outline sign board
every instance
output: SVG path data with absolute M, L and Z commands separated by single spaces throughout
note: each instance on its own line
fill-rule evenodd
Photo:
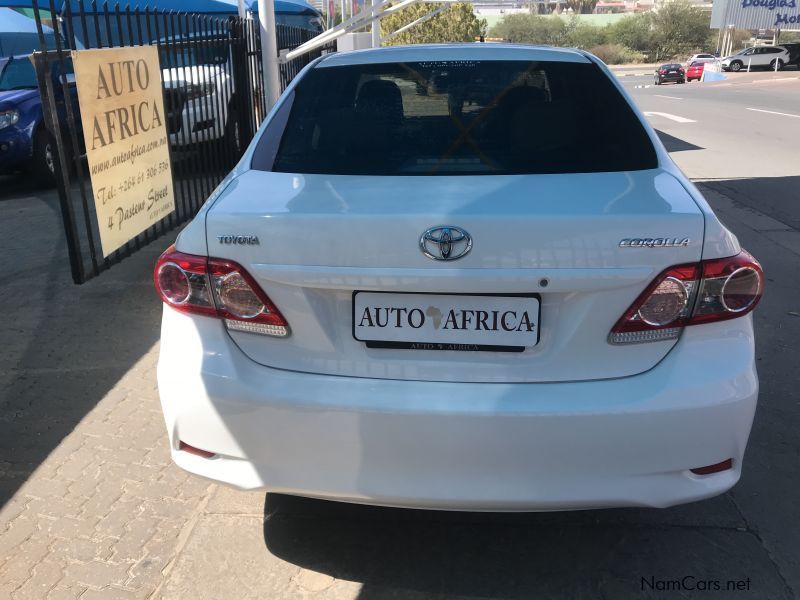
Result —
M 711 28 L 718 29 L 732 25 L 738 28 L 756 30 L 763 29 L 772 31 L 777 30 L 800 30 L 800 0 L 715 0 L 712 6 Z
M 86 149 L 103 255 L 107 256 L 143 231 L 175 210 L 165 113 L 163 103 L 158 52 L 156 46 L 140 46 L 73 51 L 72 55 Z

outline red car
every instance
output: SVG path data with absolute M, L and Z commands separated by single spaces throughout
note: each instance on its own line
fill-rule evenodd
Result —
M 686 79 L 690 82 L 695 79 L 700 81 L 704 71 L 704 67 L 705 63 L 701 61 L 693 61 L 686 70 Z

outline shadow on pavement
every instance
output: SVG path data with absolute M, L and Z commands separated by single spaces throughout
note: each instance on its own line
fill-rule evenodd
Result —
M 675 152 L 695 150 L 702 150 L 703 148 L 671 135 L 659 130 L 655 131 L 668 152 Z
M 3 241 L 4 277 L 0 283 L 0 302 L 4 308 L 4 318 L 0 327 L 0 441 L 0 507 L 6 502 L 63 439 L 158 339 L 161 305 L 151 286 L 151 269 L 158 254 L 166 244 L 166 239 L 156 242 L 100 277 L 81 286 L 72 283 L 56 191 L 37 188 L 23 178 L 0 178 L 0 237 Z
M 748 178 L 704 181 L 698 185 L 711 189 L 728 197 L 738 204 L 754 209 L 786 224 L 796 230 L 800 230 L 800 175 L 775 177 L 746 177 Z M 800 173 L 800 160 L 796 168 Z M 800 148 L 797 155 L 800 156 Z
M 742 581 L 757 597 L 790 598 L 784 583 L 754 533 L 747 532 L 729 496 L 666 510 L 635 509 L 554 513 L 466 513 L 378 508 L 268 494 L 265 505 L 265 539 L 268 550 L 279 558 L 335 578 L 362 583 L 359 599 L 444 597 L 612 599 L 662 597 L 668 582 L 681 579 L 683 587 L 670 597 L 705 597 L 709 591 L 690 589 L 699 580 L 721 581 L 723 595 L 729 581 Z

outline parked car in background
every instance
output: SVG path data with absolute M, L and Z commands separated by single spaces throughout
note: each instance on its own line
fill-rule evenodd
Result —
M 154 284 L 164 304 L 157 382 L 173 461 L 187 471 L 243 488 L 391 506 L 472 510 L 555 510 L 621 506 L 664 507 L 722 494 L 739 480 L 758 395 L 752 315 L 763 288 L 763 270 L 718 218 L 601 61 L 578 50 L 498 44 L 441 44 L 380 48 L 323 56 L 292 81 L 237 166 L 154 266 Z
M 786 43 L 779 46 L 787 50 L 789 54 L 789 58 L 786 64 L 789 65 L 795 65 L 800 67 L 800 43 Z
M 690 82 L 694 80 L 700 81 L 702 77 L 704 70 L 706 62 L 698 60 L 693 62 L 687 67 L 686 72 L 686 80 Z
M 656 69 L 654 79 L 655 86 L 664 83 L 670 82 L 682 84 L 685 83 L 685 71 L 682 65 L 677 63 L 670 63 L 662 65 Z
M 689 65 L 696 62 L 701 62 L 703 63 L 716 61 L 717 57 L 713 54 L 707 53 L 699 53 L 701 54 L 696 54 L 692 56 L 688 59 L 686 64 Z
M 780 70 L 790 61 L 790 55 L 787 49 L 780 46 L 763 46 L 761 47 L 743 49 L 735 54 L 721 59 L 721 65 L 723 70 L 737 72 L 744 69 L 751 68 L 768 68 Z
M 173 147 L 189 146 L 199 142 L 224 141 L 237 151 L 240 143 L 239 125 L 236 113 L 236 91 L 234 85 L 232 57 L 230 50 L 230 41 L 226 34 L 211 36 L 198 33 L 172 36 L 158 40 L 160 55 L 169 140 Z
M 38 87 L 36 71 L 28 55 L 10 57 L 2 66 L 0 73 L 0 173 L 9 173 L 21 170 L 28 170 L 37 181 L 51 184 L 55 182 L 55 149 L 52 137 L 48 132 L 43 121 L 42 102 Z M 58 64 L 53 64 L 52 78 L 59 123 L 67 124 L 66 104 L 62 86 L 58 81 Z M 67 61 L 67 99 L 72 105 L 76 123 L 80 123 L 77 95 L 70 61 Z

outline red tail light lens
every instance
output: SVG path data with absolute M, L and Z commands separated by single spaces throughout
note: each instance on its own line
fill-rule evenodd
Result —
M 277 308 L 244 268 L 235 262 L 180 253 L 171 246 L 157 261 L 154 272 L 155 287 L 162 300 L 173 308 L 182 312 L 207 315 L 224 319 L 227 327 L 233 330 L 283 337 L 290 335 L 288 323 Z
M 671 267 L 657 276 L 620 319 L 610 333 L 609 340 L 611 344 L 623 344 L 676 339 L 684 326 L 731 319 L 745 315 L 755 308 L 763 292 L 763 272 L 759 263 L 748 253 L 744 251 L 736 256 L 705 261 L 699 264 Z
M 761 298 L 763 291 L 763 271 L 759 263 L 748 253 L 744 251 L 734 257 L 704 261 L 703 266 L 703 283 L 692 320 L 693 324 L 730 319 L 744 315 L 753 310 Z

